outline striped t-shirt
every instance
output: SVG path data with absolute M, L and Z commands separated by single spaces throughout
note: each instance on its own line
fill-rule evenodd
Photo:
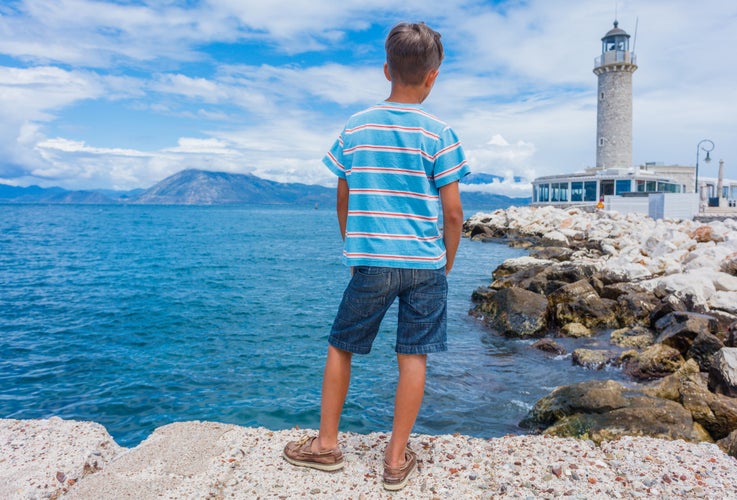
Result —
M 439 222 L 441 212 L 439 188 L 460 179 L 469 172 L 464 153 L 458 138 L 449 126 L 423 110 L 419 105 L 384 102 L 356 114 L 350 118 L 341 134 L 323 160 L 326 166 L 338 176 L 345 179 L 349 187 L 349 202 L 343 260 L 347 266 L 371 266 L 436 269 L 446 266 L 446 254 Z

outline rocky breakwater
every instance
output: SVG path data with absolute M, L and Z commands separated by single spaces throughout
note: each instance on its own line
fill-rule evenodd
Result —
M 556 436 L 585 437 L 600 442 L 628 435 L 715 442 L 730 455 L 737 457 L 737 220 L 714 221 L 707 224 L 689 221 L 655 220 L 643 215 L 573 209 L 515 207 L 490 213 L 478 213 L 466 221 L 463 233 L 474 240 L 503 241 L 530 249 L 529 256 L 507 260 L 493 271 L 491 285 L 475 290 L 473 314 L 500 335 L 521 338 L 541 338 L 532 345 L 558 356 L 566 350 L 554 338 L 599 336 L 608 339 L 608 349 L 574 349 L 570 359 L 584 369 L 600 369 L 606 366 L 620 367 L 634 382 L 627 386 L 612 380 L 595 380 L 558 388 L 537 403 L 520 425 Z

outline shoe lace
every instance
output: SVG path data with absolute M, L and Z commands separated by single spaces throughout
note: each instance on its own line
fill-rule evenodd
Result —
M 309 435 L 305 435 L 297 441 L 297 446 L 301 446 L 307 443 L 311 438 Z

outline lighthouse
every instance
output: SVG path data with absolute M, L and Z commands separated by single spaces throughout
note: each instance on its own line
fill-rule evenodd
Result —
M 614 20 L 613 27 L 602 39 L 602 54 L 596 58 L 594 72 L 598 78 L 596 154 L 596 167 L 604 169 L 609 168 L 632 168 L 632 75 L 637 68 L 635 54 L 629 50 L 630 35 L 618 27 L 618 21 Z

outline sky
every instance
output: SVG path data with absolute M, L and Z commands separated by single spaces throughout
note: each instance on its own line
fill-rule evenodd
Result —
M 449 124 L 461 138 L 473 172 L 499 175 L 507 180 L 470 188 L 512 196 L 530 196 L 530 181 L 537 176 L 573 172 L 595 165 L 596 91 L 594 60 L 601 52 L 601 40 L 616 19 L 629 34 L 639 67 L 633 76 L 633 165 L 651 162 L 694 166 L 699 140 L 713 140 L 712 160 L 724 159 L 726 176 L 737 179 L 737 2 L 730 0 L 551 0 L 478 1 L 394 0 L 129 0 L 0 0 L 0 183 L 22 186 L 125 190 L 148 187 L 185 168 L 253 174 L 270 180 L 334 186 L 337 181 L 320 161 L 350 115 L 387 97 L 390 87 L 383 74 L 384 40 L 394 23 L 423 21 L 441 33 L 446 53 L 436 85 L 423 107 Z M 705 164 L 701 155 L 700 175 L 715 177 L 719 161 Z

